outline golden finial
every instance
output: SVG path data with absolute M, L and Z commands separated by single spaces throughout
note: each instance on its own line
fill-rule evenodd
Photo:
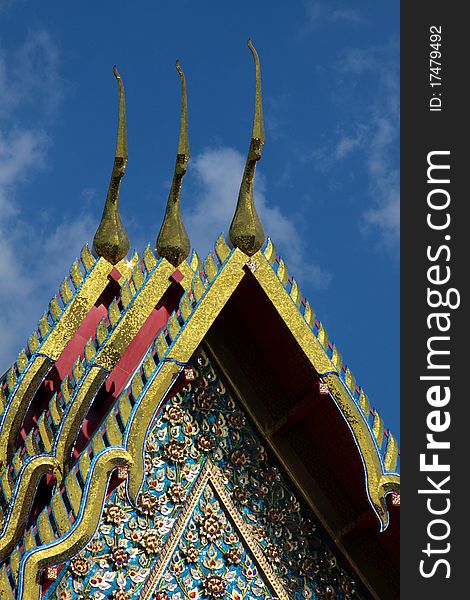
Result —
M 263 227 L 256 211 L 253 192 L 256 163 L 260 160 L 264 143 L 264 130 L 262 108 L 260 65 L 258 55 L 249 38 L 248 46 L 254 58 L 256 75 L 256 87 L 254 121 L 251 141 L 238 199 L 236 210 L 229 231 L 230 240 L 234 246 L 239 248 L 246 254 L 250 256 L 257 252 L 263 245 L 265 238 Z
M 118 129 L 115 158 L 109 188 L 101 221 L 94 238 L 93 245 L 95 254 L 104 258 L 113 264 L 118 263 L 129 251 L 130 243 L 119 213 L 119 197 L 120 185 L 128 159 L 126 127 L 125 101 L 123 83 L 115 65 L 113 71 L 118 83 L 119 93 L 119 106 Z
M 190 155 L 188 135 L 187 98 L 185 76 L 177 59 L 176 68 L 181 78 L 182 90 L 181 119 L 178 148 L 175 169 L 164 218 L 156 243 L 156 253 L 160 256 L 165 258 L 176 267 L 189 256 L 190 248 L 190 241 L 182 220 L 180 209 L 180 197 L 183 177 L 186 172 Z

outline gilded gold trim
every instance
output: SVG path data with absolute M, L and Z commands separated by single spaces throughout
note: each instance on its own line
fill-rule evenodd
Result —
M 93 247 L 96 254 L 104 258 L 112 264 L 116 264 L 126 256 L 131 246 L 119 212 L 119 196 L 121 181 L 124 174 L 128 159 L 124 86 L 115 65 L 113 71 L 118 84 L 119 98 L 118 130 L 115 156 L 109 188 L 100 224 L 94 236 Z
M 18 543 L 25 529 L 30 509 L 33 502 L 36 488 L 42 475 L 46 473 L 51 473 L 57 476 L 59 472 L 59 462 L 54 458 L 46 456 L 42 456 L 39 460 L 27 462 L 23 466 L 21 475 L 13 493 L 13 494 L 0 536 L 0 562 L 4 560 L 13 550 Z
M 87 483 L 81 500 L 80 513 L 77 520 L 66 534 L 53 542 L 27 552 L 23 558 L 20 567 L 17 600 L 23 600 L 38 599 L 40 592 L 40 572 L 45 567 L 63 562 L 82 550 L 91 539 L 100 521 L 107 491 L 107 483 L 114 468 L 121 466 L 130 467 L 133 461 L 129 453 L 122 449 L 108 448 L 98 455 L 93 462 L 87 479 Z
M 6 568 L 7 567 L 3 566 L 0 572 L 0 598 L 3 600 L 14 600 L 13 592 L 12 592 L 11 588 L 6 572 Z
M 180 209 L 182 180 L 186 172 L 190 156 L 188 133 L 188 125 L 186 83 L 185 77 L 178 60 L 176 62 L 176 68 L 180 76 L 182 88 L 182 96 L 179 141 L 175 169 L 164 218 L 156 243 L 156 253 L 160 256 L 165 258 L 176 267 L 188 257 L 190 250 L 190 241 L 183 222 Z
M 136 294 L 132 303 L 122 317 L 104 346 L 94 360 L 94 364 L 110 371 L 116 364 L 124 351 L 144 324 L 146 320 L 171 283 L 169 279 L 175 269 L 166 259 L 162 259 L 138 293 Z
M 304 319 L 298 310 L 297 307 L 277 276 L 266 258 L 262 252 L 258 252 L 253 258 L 257 261 L 258 267 L 253 274 L 261 286 L 276 310 L 293 335 L 299 345 L 314 367 L 317 373 L 321 375 L 336 370 L 317 338 L 314 335 Z
M 79 387 L 73 399 L 68 405 L 62 418 L 60 427 L 56 435 L 56 439 L 53 448 L 53 452 L 61 467 L 62 478 L 66 476 L 70 467 L 70 461 L 72 449 L 81 425 L 95 396 L 108 373 L 101 368 L 92 365 L 86 376 Z
M 342 382 L 337 375 L 330 374 L 323 377 L 323 381 L 327 384 L 330 391 L 342 414 L 349 426 L 363 461 L 366 480 L 366 487 L 370 502 L 375 511 L 380 522 L 382 532 L 388 526 L 389 516 L 385 498 L 386 494 L 390 491 L 399 491 L 400 485 L 400 479 L 398 475 L 393 473 L 384 473 L 381 457 L 373 435 L 368 426 L 360 409 L 348 393 Z
M 134 465 L 130 471 L 128 490 L 131 501 L 135 503 L 141 486 L 144 474 L 143 459 L 143 451 L 145 438 L 153 416 L 156 409 L 175 378 L 181 369 L 174 361 L 181 363 L 187 362 L 238 285 L 245 274 L 243 268 L 247 258 L 240 250 L 236 249 L 231 255 L 224 267 L 207 290 L 170 347 L 168 360 L 160 364 L 152 378 L 147 382 L 145 391 L 131 418 L 131 422 L 126 433 L 126 447 L 135 460 Z
M 175 268 L 163 259 L 112 334 L 107 344 L 98 354 L 87 375 L 79 386 L 61 418 L 61 424 L 52 449 L 53 456 L 37 455 L 28 464 L 28 469 L 20 471 L 16 485 L 22 496 L 33 499 L 38 479 L 43 472 L 43 465 L 51 461 L 58 465 L 57 476 L 61 480 L 67 475 L 71 451 L 81 424 L 92 401 L 106 377 L 108 372 L 100 365 L 104 364 L 112 368 L 170 284 L 169 277 Z M 18 402 L 10 402 L 4 415 L 4 423 L 11 419 L 18 418 L 27 410 L 13 412 L 20 400 L 27 406 L 37 388 L 29 384 L 38 370 L 31 369 L 25 375 L 18 388 L 19 392 L 28 385 L 31 393 L 17 394 Z M 26 520 L 29 510 L 29 503 L 23 502 L 22 510 L 11 523 L 5 521 L 5 534 L 16 531 L 17 519 Z M 6 444 L 10 438 L 13 446 L 21 420 L 14 429 L 10 426 L 4 426 L 0 434 L 0 443 Z M 38 357 L 38 369 L 44 365 L 43 369 L 47 372 L 52 364 L 46 357 Z M 101 264 L 109 264 L 102 260 Z
M 22 422 L 27 410 L 38 388 L 53 364 L 52 360 L 46 356 L 36 356 L 23 376 L 16 389 L 14 389 L 3 414 L 0 424 L 0 473 L 12 461 L 15 451 L 15 442 Z
M 275 308 L 318 373 L 335 379 L 340 385 L 342 402 L 339 407 L 343 415 L 352 428 L 361 455 L 364 461 L 369 499 L 378 516 L 382 529 L 386 527 L 389 519 L 384 496 L 387 486 L 397 487 L 399 483 L 399 475 L 383 473 L 381 456 L 377 448 L 371 431 L 365 422 L 359 409 L 336 375 L 327 375 L 336 370 L 323 348 L 299 312 L 292 299 L 283 286 L 262 253 L 259 252 L 250 259 L 256 261 L 257 267 L 253 273 Z M 190 357 L 209 329 L 211 325 L 236 288 L 243 275 L 242 268 L 247 259 L 237 248 L 207 290 L 171 346 L 171 358 L 184 364 Z M 149 423 L 154 411 L 179 371 L 173 363 L 164 363 L 150 383 L 137 409 L 140 423 Z M 138 431 L 133 426 L 128 447 L 133 456 L 137 456 L 129 481 L 129 492 L 131 500 L 135 502 L 143 477 L 143 461 L 141 453 L 147 429 Z M 378 472 L 383 479 L 377 480 Z M 358 428 L 359 418 L 362 425 Z
M 85 279 L 44 341 L 37 349 L 40 354 L 33 356 L 28 367 L 24 370 L 16 387 L 10 396 L 3 411 L 0 426 L 0 471 L 12 460 L 14 452 L 14 444 L 22 421 L 38 387 L 54 363 L 60 356 L 80 325 L 99 297 L 108 283 L 108 278 L 113 266 L 103 259 L 99 259 L 94 265 L 92 271 Z M 128 272 L 128 267 L 120 263 L 118 267 L 124 272 Z
M 71 302 L 64 311 L 60 319 L 40 348 L 40 352 L 46 355 L 54 361 L 58 359 L 66 346 L 109 282 L 108 277 L 114 266 L 103 259 L 99 259 L 88 276 L 83 282 L 81 286 L 74 296 Z M 116 266 L 123 274 L 125 265 L 120 264 Z
M 255 64 L 256 86 L 254 120 L 251 140 L 246 163 L 241 184 L 235 213 L 229 231 L 230 240 L 234 246 L 239 248 L 246 254 L 250 256 L 256 253 L 263 245 L 265 238 L 264 230 L 256 210 L 254 198 L 254 184 L 256 165 L 261 158 L 264 141 L 264 129 L 262 107 L 261 80 L 259 57 L 251 41 L 248 39 L 248 46 L 253 56 Z

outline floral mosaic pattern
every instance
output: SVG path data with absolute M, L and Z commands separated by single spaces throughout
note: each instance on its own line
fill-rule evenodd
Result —
M 215 371 L 207 354 L 200 348 L 190 362 L 197 376 L 178 394 L 169 400 L 148 436 L 145 457 L 146 478 L 136 507 L 130 506 L 122 484 L 111 494 L 103 513 L 102 521 L 95 537 L 84 550 L 69 563 L 59 582 L 50 589 L 45 597 L 63 600 L 133 600 L 138 598 L 208 457 L 221 473 L 226 490 L 233 504 L 250 531 L 252 537 L 291 598 L 321 598 L 341 600 L 361 597 L 351 577 L 335 558 L 316 526 L 314 516 L 297 499 L 284 480 L 281 472 L 246 419 L 238 403 Z M 269 584 L 258 570 L 246 545 L 237 533 L 229 516 L 219 502 L 211 487 L 207 485 L 197 503 L 152 597 L 158 600 L 168 600 L 228 598 L 232 600 L 246 600 L 274 597 Z
M 209 483 L 205 488 L 171 558 L 165 571 L 158 584 L 154 597 L 163 600 L 173 599 L 180 600 L 187 598 L 194 599 L 203 597 L 214 599 L 227 597 L 236 600 L 244 598 L 273 598 L 269 586 L 259 574 L 252 558 L 237 534 L 229 516 L 222 509 Z

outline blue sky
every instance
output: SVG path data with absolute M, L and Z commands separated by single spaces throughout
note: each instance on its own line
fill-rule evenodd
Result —
M 125 85 L 127 107 L 129 162 L 121 190 L 121 213 L 133 247 L 141 251 L 149 241 L 153 245 L 162 219 L 174 165 L 179 124 L 180 86 L 174 63 L 179 57 L 187 78 L 191 159 L 183 188 L 183 212 L 190 238 L 201 256 L 206 253 L 219 233 L 228 229 L 236 202 L 240 179 L 250 139 L 254 99 L 254 67 L 245 41 L 251 36 L 261 58 L 266 141 L 255 184 L 257 204 L 265 228 L 349 366 L 388 426 L 398 434 L 399 418 L 399 2 L 207 2 L 79 2 L 0 0 L 0 372 L 10 366 L 83 244 L 91 241 L 100 219 L 113 162 L 116 130 L 117 90 L 111 67 L 117 64 Z

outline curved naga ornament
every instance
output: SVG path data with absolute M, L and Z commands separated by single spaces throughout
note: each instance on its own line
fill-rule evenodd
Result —
M 24 464 L 12 497 L 9 509 L 4 521 L 4 525 L 0 533 L 0 563 L 13 551 L 26 527 L 31 507 L 35 497 L 35 493 L 31 490 L 36 490 L 40 480 L 44 474 L 52 474 L 57 477 L 60 475 L 60 465 L 56 458 L 48 456 L 42 456 L 36 460 L 32 459 Z
M 350 395 L 337 374 L 330 373 L 323 376 L 323 380 L 326 384 L 340 412 L 347 422 L 356 444 L 362 460 L 366 479 L 366 490 L 371 505 L 379 520 L 381 532 L 385 530 L 389 523 L 389 514 L 387 506 L 386 497 L 389 493 L 400 493 L 400 478 L 398 474 L 393 472 L 387 472 L 383 461 L 377 447 L 377 443 L 365 420 L 361 411 Z
M 115 65 L 114 74 L 117 80 L 119 89 L 119 106 L 118 129 L 116 152 L 109 188 L 101 221 L 94 238 L 93 245 L 96 254 L 103 257 L 111 263 L 116 264 L 128 254 L 130 243 L 119 213 L 119 195 L 121 180 L 124 175 L 128 159 L 124 89 L 122 81 Z
M 52 564 L 59 564 L 81 550 L 88 542 L 95 532 L 100 520 L 107 491 L 107 483 L 113 470 L 118 467 L 130 467 L 133 462 L 128 452 L 119 448 L 107 448 L 96 456 L 91 467 L 86 487 L 84 491 L 78 517 L 71 529 L 66 535 L 43 546 L 33 549 L 26 554 L 21 563 L 17 599 L 22 600 L 35 599 L 39 597 L 40 591 L 40 573 L 43 568 Z
M 254 182 L 256 163 L 260 160 L 265 139 L 263 122 L 260 65 L 258 56 L 252 42 L 248 39 L 248 46 L 255 60 L 256 80 L 255 110 L 252 137 L 239 194 L 236 210 L 230 227 L 229 236 L 233 246 L 240 248 L 244 253 L 250 256 L 256 253 L 262 246 L 265 240 L 265 234 L 254 203 Z
M 176 68 L 181 78 L 182 92 L 181 119 L 179 141 L 175 169 L 164 218 L 156 243 L 156 253 L 160 256 L 166 258 L 175 268 L 189 256 L 190 248 L 190 241 L 181 217 L 180 200 L 182 180 L 186 172 L 190 156 L 188 136 L 188 127 L 186 83 L 184 74 L 178 61 L 176 61 Z

